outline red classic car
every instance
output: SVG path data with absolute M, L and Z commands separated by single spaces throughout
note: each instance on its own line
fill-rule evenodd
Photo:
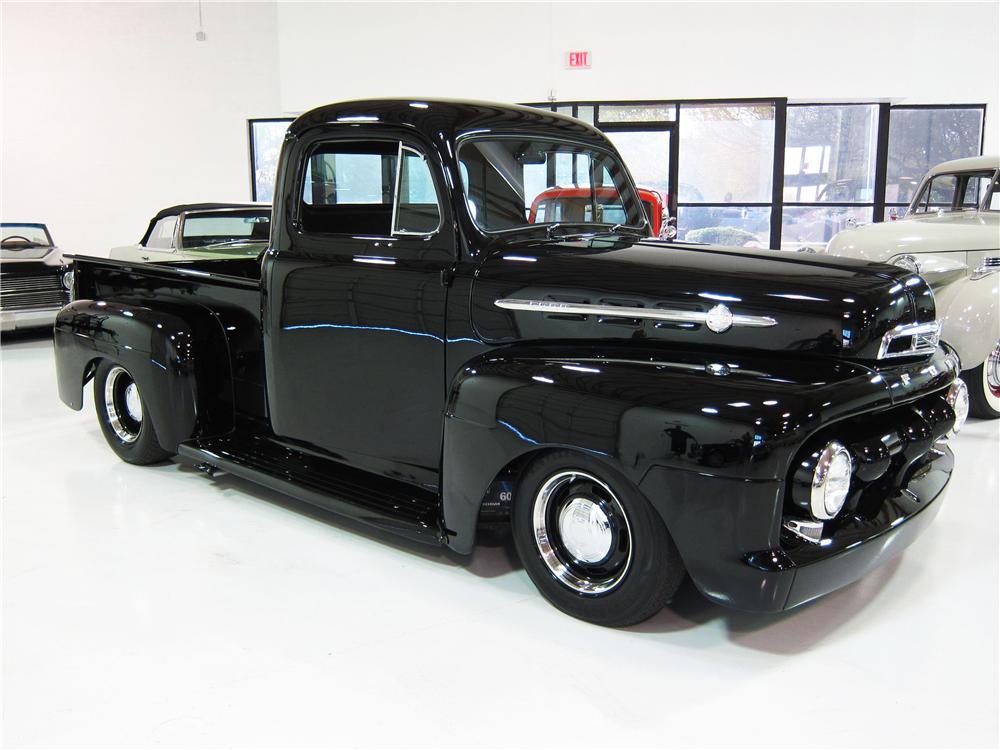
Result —
M 592 208 L 590 203 L 591 187 L 554 187 L 541 192 L 532 203 L 529 215 L 529 223 L 560 221 L 624 221 L 625 215 L 617 191 L 610 187 L 596 187 L 598 203 L 603 218 L 592 218 Z M 660 193 L 652 189 L 639 187 L 637 191 L 651 227 L 651 235 L 658 238 L 671 239 L 675 236 L 676 230 L 664 200 Z

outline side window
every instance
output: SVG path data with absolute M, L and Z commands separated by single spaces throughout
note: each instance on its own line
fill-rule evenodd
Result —
M 958 175 L 950 174 L 935 175 L 924 188 L 914 209 L 914 213 L 920 213 L 935 212 L 941 209 L 950 210 L 953 204 L 958 183 Z
M 306 232 L 388 236 L 391 229 L 398 149 L 398 142 L 346 142 L 320 144 L 308 159 L 302 187 L 302 225 Z
M 441 219 L 439 204 L 431 172 L 425 158 L 418 153 L 404 147 L 401 152 L 402 156 L 399 176 L 398 197 L 394 234 L 430 234 L 438 229 Z
M 398 141 L 370 141 L 366 142 L 338 142 L 321 144 L 309 155 L 303 180 L 301 215 L 303 230 L 307 232 L 377 236 L 396 234 L 426 234 L 436 231 L 440 223 L 441 212 L 430 168 L 422 155 L 408 148 L 402 148 Z
M 974 174 L 967 177 L 964 192 L 960 207 L 965 210 L 976 210 L 989 187 L 992 180 L 992 175 L 984 174 L 985 175 Z
M 144 246 L 149 248 L 165 250 L 169 250 L 173 248 L 174 240 L 174 234 L 178 218 L 177 216 L 163 218 L 156 222 Z

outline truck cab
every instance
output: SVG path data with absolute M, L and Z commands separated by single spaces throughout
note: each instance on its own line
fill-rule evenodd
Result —
M 303 114 L 289 128 L 280 158 L 269 245 L 259 258 L 138 264 L 78 258 L 74 301 L 59 314 L 54 336 L 60 396 L 69 407 L 81 409 L 84 385 L 92 379 L 99 423 L 110 447 L 124 460 L 143 465 L 179 456 L 211 472 L 226 471 L 392 532 L 469 554 L 483 525 L 508 528 L 531 580 L 556 607 L 586 621 L 615 626 L 642 621 L 664 606 L 687 573 L 707 597 L 730 606 L 771 612 L 799 605 L 861 576 L 914 539 L 933 518 L 954 463 L 946 441 L 963 423 L 969 402 L 952 354 L 940 347 L 932 293 L 919 275 L 894 265 L 656 241 L 633 180 L 607 137 L 579 120 L 530 108 L 481 102 L 395 99 L 338 103 Z M 568 172 L 601 210 L 573 218 L 538 217 L 536 201 Z

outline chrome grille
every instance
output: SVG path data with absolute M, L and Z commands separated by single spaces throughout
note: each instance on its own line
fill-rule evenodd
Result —
M 941 324 L 938 320 L 932 322 L 901 325 L 897 326 L 883 336 L 878 355 L 878 359 L 916 356 L 930 354 L 937 349 L 940 337 Z
M 0 274 L 0 310 L 19 310 L 48 309 L 61 307 L 69 302 L 68 292 L 64 288 L 61 280 L 62 272 L 40 275 Z

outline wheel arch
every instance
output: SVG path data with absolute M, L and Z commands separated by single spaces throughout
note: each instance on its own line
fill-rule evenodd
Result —
M 77 300 L 58 313 L 54 329 L 54 345 L 58 388 L 61 400 L 76 411 L 83 407 L 84 387 L 93 377 L 99 363 L 104 360 L 122 365 L 137 383 L 162 447 L 173 452 L 179 443 L 197 434 L 223 432 L 232 427 L 232 387 L 227 344 L 221 327 L 209 312 L 192 307 L 179 311 L 152 308 L 116 301 Z

